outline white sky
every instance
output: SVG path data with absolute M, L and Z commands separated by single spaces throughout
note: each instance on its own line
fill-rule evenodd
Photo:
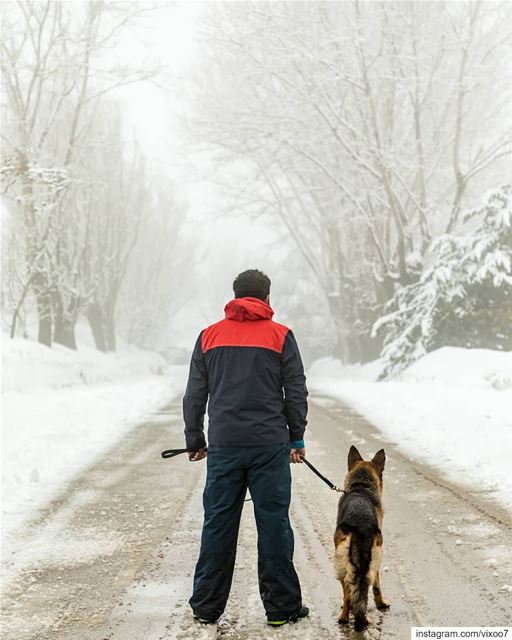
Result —
M 128 130 L 132 129 L 137 138 L 143 146 L 148 156 L 165 164 L 171 161 L 169 147 L 176 135 L 176 124 L 172 111 L 177 98 L 174 94 L 175 88 L 187 75 L 198 54 L 198 49 L 195 39 L 197 20 L 204 7 L 203 2 L 178 2 L 173 4 L 161 2 L 161 7 L 142 19 L 136 30 L 124 35 L 123 39 L 118 41 L 115 52 L 111 52 L 120 63 L 130 65 L 159 65 L 162 69 L 162 77 L 157 79 L 168 87 L 157 88 L 152 82 L 142 82 L 117 89 L 114 96 L 123 100 L 126 106 L 125 117 Z
M 205 175 L 209 169 L 209 158 L 204 154 L 193 153 L 191 149 L 183 147 L 183 138 L 180 134 L 181 125 L 176 113 L 187 109 L 187 98 L 182 88 L 190 74 L 193 65 L 201 64 L 199 48 L 195 39 L 199 20 L 207 2 L 186 2 L 162 3 L 160 9 L 147 16 L 134 32 L 130 33 L 117 43 L 115 51 L 110 53 L 122 64 L 146 63 L 160 65 L 162 73 L 158 79 L 159 87 L 150 82 L 142 82 L 117 89 L 113 95 L 124 102 L 123 115 L 125 119 L 128 137 L 135 136 L 142 146 L 150 163 L 176 181 L 178 189 L 183 192 L 192 206 L 192 219 L 199 219 L 215 210 L 219 196 L 207 181 L 198 182 L 196 177 L 191 181 L 190 172 L 184 173 L 186 165 L 191 162 Z

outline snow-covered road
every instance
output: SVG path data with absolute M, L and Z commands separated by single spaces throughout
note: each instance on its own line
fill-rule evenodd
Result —
M 193 622 L 187 602 L 198 548 L 202 514 L 201 495 L 206 465 L 189 463 L 184 457 L 164 462 L 159 451 L 182 443 L 181 411 L 177 404 L 151 416 L 79 476 L 35 520 L 20 539 L 16 555 L 9 559 L 23 569 L 3 589 L 3 640 L 145 640 L 198 639 L 267 640 L 278 634 L 283 638 L 356 638 L 362 636 L 336 624 L 341 592 L 332 570 L 332 538 L 338 498 L 303 465 L 295 465 L 292 516 L 296 538 L 296 563 L 306 602 L 311 608 L 311 618 L 278 630 L 267 628 L 258 593 L 256 573 L 256 535 L 250 502 L 245 505 L 232 595 L 226 612 L 217 627 L 203 627 Z M 510 514 L 489 500 L 486 494 L 449 484 L 433 469 L 409 460 L 357 413 L 336 401 L 316 396 L 311 399 L 307 457 L 326 475 L 340 485 L 345 474 L 347 448 L 353 442 L 366 457 L 384 445 L 388 457 L 385 478 L 384 558 L 381 582 L 385 597 L 391 601 L 391 609 L 381 614 L 370 603 L 368 638 L 409 638 L 411 625 L 503 625 L 512 623 L 512 561 L 509 544 L 512 527 Z

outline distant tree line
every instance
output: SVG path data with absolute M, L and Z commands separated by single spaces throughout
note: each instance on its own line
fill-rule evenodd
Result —
M 24 1 L 3 3 L 2 74 L 4 84 L 2 158 L 2 196 L 4 207 L 2 239 L 2 326 L 13 336 L 29 336 L 34 318 L 37 324 L 36 334 L 38 341 L 50 347 L 54 342 L 76 349 L 75 326 L 80 317 L 88 319 L 97 349 L 104 351 L 115 350 L 120 305 L 127 338 L 141 344 L 163 317 L 169 305 L 169 291 L 162 287 L 161 274 L 174 268 L 172 249 L 183 212 L 173 197 L 172 185 L 154 172 L 148 177 L 147 161 L 136 143 L 128 141 L 123 130 L 122 107 L 112 96 L 117 87 L 152 78 L 157 68 L 128 68 L 106 63 L 101 54 L 115 43 L 115 39 L 151 10 L 151 3 L 59 2 Z M 141 249 L 150 250 L 146 260 L 140 260 Z

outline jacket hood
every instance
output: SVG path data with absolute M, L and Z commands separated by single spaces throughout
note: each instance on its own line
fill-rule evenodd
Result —
M 257 298 L 251 297 L 246 297 L 242 298 L 236 298 L 230 301 L 225 307 L 225 318 L 241 322 L 248 321 L 268 319 L 271 319 L 274 313 L 271 307 L 263 301 Z

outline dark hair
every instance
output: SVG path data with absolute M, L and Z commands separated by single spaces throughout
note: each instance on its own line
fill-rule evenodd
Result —
M 268 276 L 264 273 L 256 269 L 249 269 L 239 274 L 233 282 L 233 287 L 235 298 L 248 297 L 254 297 L 263 300 L 269 295 L 271 282 Z

